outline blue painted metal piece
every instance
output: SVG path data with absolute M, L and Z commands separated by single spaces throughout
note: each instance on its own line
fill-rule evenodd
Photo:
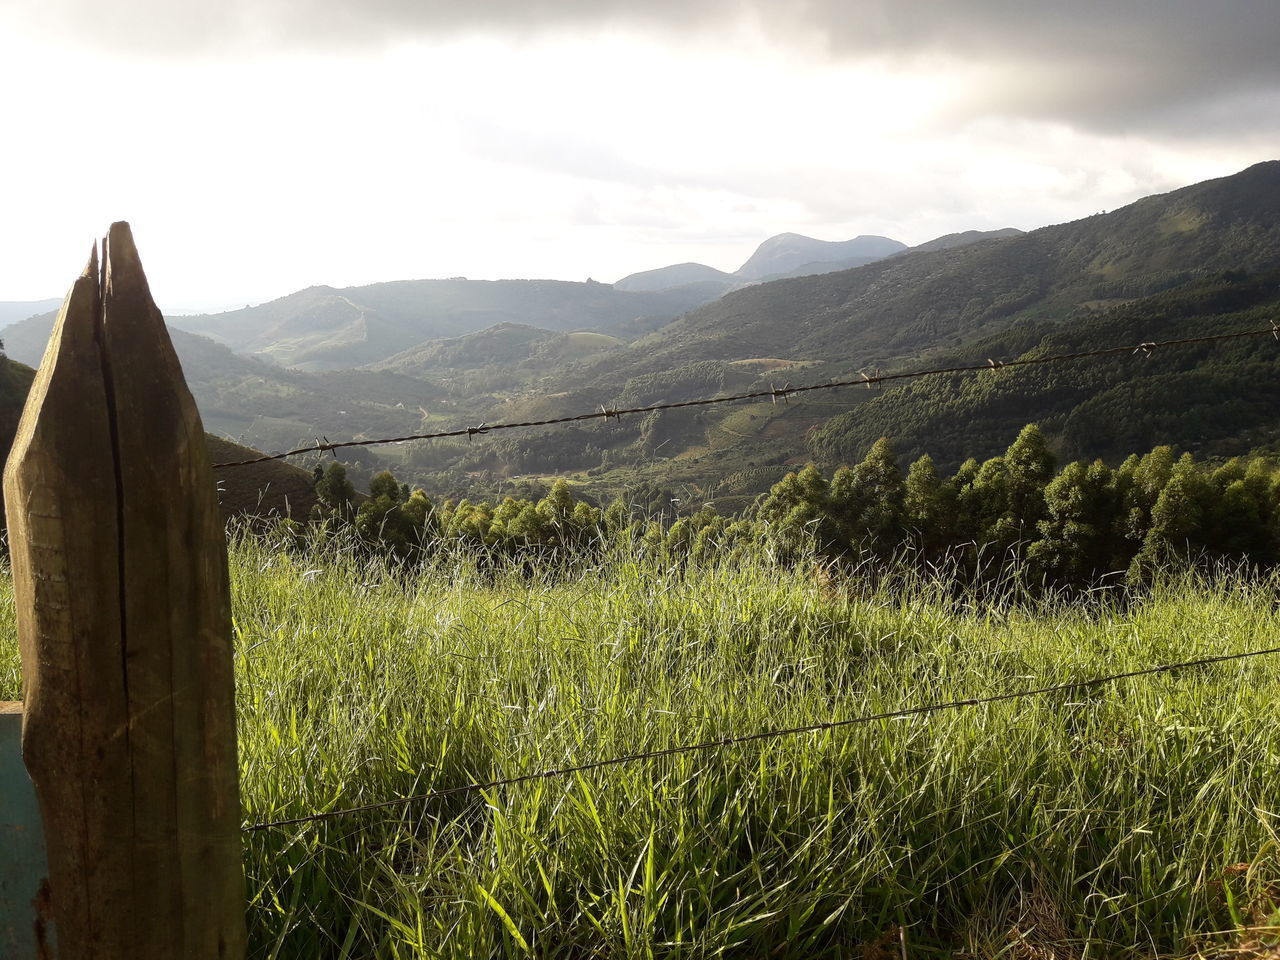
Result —
M 46 852 L 41 820 L 34 789 L 21 758 L 21 704 L 0 703 L 0 956 L 8 960 L 35 960 L 54 955 L 52 922 L 49 911 Z

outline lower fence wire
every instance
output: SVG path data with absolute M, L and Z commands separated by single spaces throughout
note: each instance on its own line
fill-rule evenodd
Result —
M 1057 693 L 1085 689 L 1125 679 L 1147 676 L 1279 653 L 1280 646 L 1246 652 L 1215 656 L 1157 666 L 1133 671 L 978 698 L 963 699 L 838 720 L 821 722 L 647 751 L 506 778 L 474 782 L 415 795 L 285 819 L 257 823 L 243 828 L 248 832 L 308 823 L 439 799 L 455 795 L 556 777 L 639 761 L 714 749 L 755 741 L 828 730 L 875 722 Z

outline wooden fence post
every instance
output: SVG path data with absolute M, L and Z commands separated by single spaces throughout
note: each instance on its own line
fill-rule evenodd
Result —
M 36 789 L 45 833 L 56 947 L 38 955 L 65 960 L 239 960 L 244 954 L 244 904 L 225 541 L 201 423 L 147 282 L 127 223 L 116 223 L 102 244 L 101 267 L 96 252 L 68 295 L 28 399 L 4 478 L 24 687 L 23 759 Z

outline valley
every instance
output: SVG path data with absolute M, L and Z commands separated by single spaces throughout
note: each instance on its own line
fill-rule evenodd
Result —
M 953 365 L 1248 328 L 1275 314 L 1280 286 L 1280 164 L 1272 161 L 1090 218 L 1026 232 L 1011 230 L 952 234 L 913 248 L 879 236 L 832 243 L 786 233 L 767 240 L 733 274 L 692 262 L 635 273 L 617 282 L 415 280 L 344 289 L 316 287 L 227 314 L 169 317 L 176 347 L 209 430 L 267 453 L 326 439 L 364 439 L 576 414 L 855 377 L 861 373 Z M 858 460 L 879 436 L 889 436 L 904 457 L 929 454 L 947 468 L 1003 450 L 1026 421 L 1037 421 L 1063 458 L 1120 457 L 1164 441 L 1209 458 L 1279 450 L 1276 352 L 1261 342 L 1165 353 L 1136 363 L 1121 358 L 1050 373 L 939 378 L 876 391 L 848 389 L 761 403 L 680 410 L 467 440 L 425 441 L 342 452 L 358 485 L 383 468 L 442 497 L 539 491 L 564 476 L 597 503 L 638 487 L 661 488 L 693 509 L 707 502 L 728 513 L 742 509 L 790 470 L 811 460 L 828 467 Z M 47 311 L 0 330 L 10 359 L 37 364 L 53 320 Z M 1185 409 L 1169 406 L 1172 394 L 1189 398 Z
M 0 233 L 0 783 L 0 960 L 915 960 L 1280 960 L 1280 729 L 1269 709 L 1280 656 L 1280 2 L 715 2 L 358 3 L 275 1 L 199 4 L 8 3 L 0 15 L 5 230 Z

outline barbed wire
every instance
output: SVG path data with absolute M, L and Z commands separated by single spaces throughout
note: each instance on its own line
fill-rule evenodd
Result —
M 480 425 L 439 432 L 412 434 L 398 437 L 330 442 L 326 441 L 280 453 L 237 461 L 214 464 L 213 469 L 242 467 L 314 452 L 328 452 L 343 448 L 370 446 L 421 440 L 472 437 L 500 430 L 557 425 L 601 419 L 619 419 L 626 415 L 768 398 L 775 403 L 794 394 L 856 386 L 871 388 L 889 382 L 936 375 L 977 372 L 1104 357 L 1128 353 L 1149 356 L 1157 349 L 1270 335 L 1280 340 L 1280 326 L 1274 320 L 1269 328 L 1206 336 L 1145 342 L 1071 353 L 1004 361 L 990 359 L 984 364 L 964 365 L 887 374 L 860 374 L 859 378 L 796 386 L 787 385 L 745 393 L 618 409 L 601 407 L 596 411 L 554 418 Z
M 628 763 L 720 748 L 756 741 L 829 730 L 887 720 L 924 715 L 946 710 L 972 707 L 1049 694 L 1079 690 L 1127 679 L 1279 653 L 1280 646 L 1246 652 L 1209 657 L 1163 665 L 1099 677 L 984 697 L 950 701 L 839 720 L 820 722 L 651 750 L 506 778 L 479 781 L 405 797 L 285 819 L 257 823 L 244 827 L 244 832 L 252 832 L 325 820 L 366 812 L 435 800 L 463 793 L 480 791 L 543 779 L 549 779 Z

